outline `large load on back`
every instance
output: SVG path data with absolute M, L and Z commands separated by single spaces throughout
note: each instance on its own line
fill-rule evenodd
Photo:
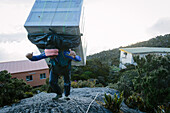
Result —
M 53 48 L 62 49 L 74 49 L 78 55 L 82 58 L 82 61 L 78 63 L 72 63 L 75 65 L 85 65 L 86 61 L 86 45 L 84 37 L 84 13 L 83 0 L 36 0 L 24 26 L 28 32 L 28 39 L 40 49 L 55 49 Z

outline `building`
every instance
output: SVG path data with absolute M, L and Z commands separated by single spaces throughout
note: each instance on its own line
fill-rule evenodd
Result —
M 170 53 L 170 48 L 166 48 L 154 47 L 137 47 L 133 48 L 123 48 L 119 49 L 120 51 L 120 63 L 119 67 L 122 69 L 126 68 L 125 64 L 135 64 L 134 59 L 133 61 L 133 56 L 135 56 L 139 55 L 140 59 L 142 57 L 144 57 L 149 54 L 162 55 L 162 56 L 166 55 Z
M 46 78 L 50 77 L 49 76 L 49 70 L 48 65 L 47 65 L 45 60 L 35 61 L 37 62 L 32 62 L 28 60 L 22 60 L 24 61 L 20 61 L 4 62 L 0 63 L 0 71 L 5 70 L 7 70 L 10 74 L 11 72 L 12 78 L 23 79 L 28 84 L 34 87 L 37 86 L 44 85 L 46 82 Z

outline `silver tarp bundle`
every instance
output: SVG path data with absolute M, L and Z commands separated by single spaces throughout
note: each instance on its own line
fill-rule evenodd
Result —
M 49 48 L 55 49 L 53 48 L 62 49 L 68 49 L 73 48 L 76 52 L 82 59 L 83 60 L 79 63 L 72 63 L 75 65 L 85 65 L 86 61 L 86 45 L 84 37 L 84 13 L 83 0 L 36 0 L 30 13 L 24 26 L 26 29 L 28 33 L 28 39 L 40 49 L 51 49 Z

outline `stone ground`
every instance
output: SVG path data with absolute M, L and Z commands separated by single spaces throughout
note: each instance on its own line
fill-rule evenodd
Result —
M 103 102 L 104 93 L 114 95 L 114 93 L 120 94 L 119 93 L 119 92 L 113 89 L 105 88 L 72 88 L 71 91 L 70 100 L 68 100 L 68 101 L 64 99 L 64 96 L 60 99 L 58 101 L 54 101 L 51 99 L 57 95 L 54 93 L 48 93 L 42 92 L 30 98 L 27 98 L 22 100 L 18 103 L 14 104 L 11 106 L 5 106 L 2 108 L 0 108 L 0 113 L 87 113 L 87 109 L 88 110 L 88 113 L 111 113 L 110 111 L 106 109 L 95 101 L 99 101 Z M 123 112 L 124 113 L 142 113 L 142 112 L 132 109 L 128 108 L 123 102 L 122 105 L 121 109 Z M 96 96 L 97 94 L 97 97 L 93 103 L 91 105 L 89 111 L 88 109 L 89 105 L 94 99 Z

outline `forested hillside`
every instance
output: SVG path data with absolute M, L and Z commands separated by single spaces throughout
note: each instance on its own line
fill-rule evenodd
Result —
M 87 57 L 88 61 L 90 59 L 97 59 L 101 60 L 102 63 L 106 63 L 110 65 L 118 65 L 119 63 L 119 48 L 114 48 L 116 49 L 105 51 L 103 51 L 99 53 L 92 55 L 91 55 Z M 163 36 L 158 36 L 147 41 L 139 42 L 138 43 L 127 46 L 124 46 L 129 48 L 132 47 L 168 47 L 169 49 L 170 45 L 170 34 L 167 34 Z M 120 48 L 122 48 L 121 46 Z
M 133 44 L 129 46 L 125 46 L 128 47 L 166 47 L 170 48 L 170 34 L 167 34 L 163 36 L 158 36 L 155 38 L 149 39 L 151 40 L 141 42 L 134 44 Z

